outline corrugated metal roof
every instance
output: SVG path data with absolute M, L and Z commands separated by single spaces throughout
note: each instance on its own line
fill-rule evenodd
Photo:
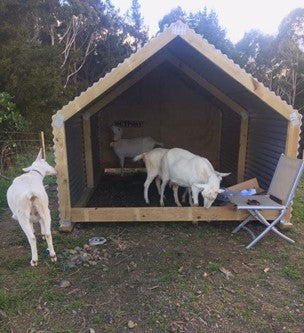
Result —
M 301 119 L 299 113 L 277 96 L 260 82 L 247 73 L 224 54 L 212 45 L 182 22 L 178 21 L 152 39 L 135 53 L 114 68 L 102 78 L 68 104 L 58 111 L 58 114 L 63 114 L 65 120 L 99 100 L 116 86 L 130 77 L 151 61 L 155 57 L 163 53 L 164 61 L 166 61 L 166 51 L 184 63 L 220 90 L 226 95 L 249 111 L 262 112 L 266 110 L 279 113 L 288 119 L 292 113 L 295 118 Z

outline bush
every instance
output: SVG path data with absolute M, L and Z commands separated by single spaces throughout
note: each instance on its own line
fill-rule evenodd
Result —
M 17 132 L 26 130 L 27 126 L 27 122 L 19 112 L 16 107 L 15 103 L 13 101 L 13 97 L 9 94 L 5 92 L 1 92 L 0 95 L 0 140 L 7 139 L 7 135 L 2 132 Z

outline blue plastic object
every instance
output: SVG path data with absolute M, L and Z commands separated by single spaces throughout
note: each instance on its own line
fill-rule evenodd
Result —
M 256 189 L 245 189 L 238 192 L 232 192 L 227 189 L 225 189 L 225 191 L 217 196 L 217 199 L 221 201 L 227 202 L 229 201 L 229 197 L 240 196 L 248 196 L 255 195 L 256 193 Z
M 45 256 L 49 256 L 49 249 L 47 248 L 43 250 L 43 255 Z

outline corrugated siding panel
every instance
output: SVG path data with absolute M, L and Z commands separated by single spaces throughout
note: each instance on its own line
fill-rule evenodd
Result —
M 240 116 L 233 112 L 234 111 L 222 109 L 222 122 L 221 141 L 220 160 L 221 172 L 230 172 L 233 174 L 226 178 L 225 179 L 229 185 L 234 184 L 237 182 L 238 159 L 239 147 L 240 123 Z
M 249 114 L 249 120 L 248 137 L 247 152 L 245 174 L 246 179 L 257 177 L 259 183 L 263 188 L 268 189 L 269 186 L 280 156 L 284 152 L 287 133 L 288 122 L 276 113 L 272 112 L 251 112 Z
M 77 116 L 72 118 L 67 121 L 65 126 L 66 134 L 67 151 L 70 189 L 71 202 L 72 206 L 76 204 L 83 192 L 86 186 L 86 180 L 84 151 L 83 128 L 82 120 L 81 116 Z
M 99 136 L 100 134 L 99 117 L 97 112 L 96 114 L 92 116 L 91 121 L 91 133 L 93 162 L 94 181 L 96 182 L 99 176 L 101 167 L 100 160 L 100 141 Z

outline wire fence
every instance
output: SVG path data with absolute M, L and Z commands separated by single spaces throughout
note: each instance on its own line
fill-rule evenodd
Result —
M 42 148 L 44 158 L 46 154 L 46 147 L 51 146 L 51 142 L 46 142 L 44 136 L 44 132 L 0 132 L 0 174 L 2 177 L 5 175 L 6 171 L 20 163 L 20 160 L 23 160 L 26 164 L 27 160 L 32 161 L 34 156 L 36 156 L 40 148 Z

